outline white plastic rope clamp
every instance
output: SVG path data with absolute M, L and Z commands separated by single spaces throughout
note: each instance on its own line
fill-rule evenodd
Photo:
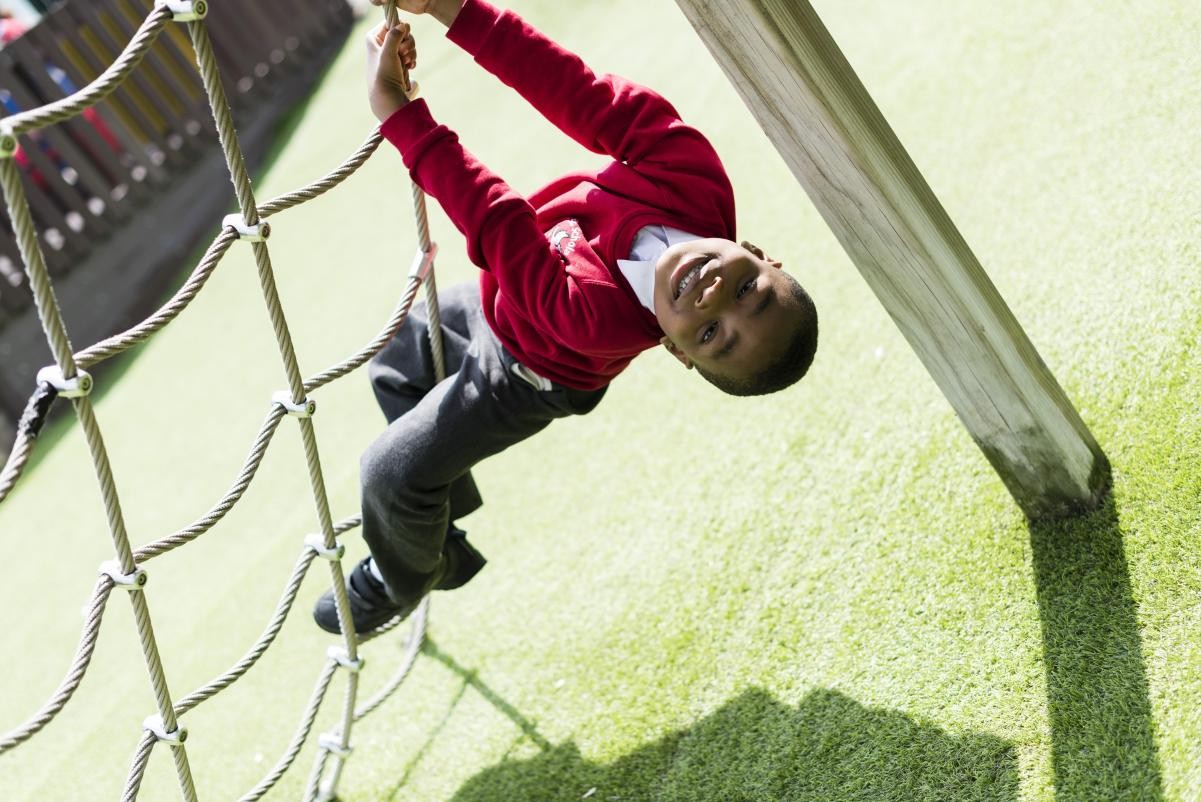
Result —
M 156 8 L 164 7 L 172 11 L 174 22 L 189 22 L 203 19 L 207 13 L 207 0 L 156 0 L 155 4 Z
M 327 548 L 324 543 L 324 536 L 314 533 L 305 537 L 304 542 L 307 546 L 315 552 L 317 556 L 332 562 L 341 560 L 345 550 L 343 545 L 337 542 L 333 548 Z
M 286 410 L 288 414 L 295 417 L 306 418 L 312 417 L 316 410 L 316 404 L 314 400 L 310 399 L 305 399 L 298 403 L 293 401 L 290 391 L 278 391 L 272 395 L 272 399 L 273 403 L 280 405 Z
M 424 281 L 433 267 L 434 260 L 439 248 L 436 243 L 431 242 L 428 251 L 417 250 L 411 269 L 408 274 L 410 278 L 417 278 Z
M 119 562 L 115 559 L 103 562 L 99 568 L 99 573 L 110 577 L 117 586 L 130 591 L 141 591 L 148 580 L 148 576 L 143 568 L 135 566 L 135 570 L 128 575 L 123 572 Z
M 270 226 L 266 221 L 262 221 L 252 226 L 246 224 L 244 216 L 239 213 L 233 213 L 225 216 L 222 221 L 222 227 L 231 227 L 237 231 L 241 240 L 252 242 L 263 242 L 270 236 Z
M 62 371 L 57 365 L 50 365 L 39 370 L 37 377 L 37 383 L 46 383 L 54 387 L 60 397 L 71 398 L 86 396 L 91 392 L 93 385 L 92 377 L 86 371 L 78 370 L 76 376 L 68 380 L 64 378 Z
M 167 732 L 161 716 L 156 714 L 146 718 L 143 723 L 143 729 L 152 732 L 158 740 L 173 745 L 181 745 L 187 740 L 188 730 L 179 724 L 173 732 Z
M 0 158 L 14 158 L 18 145 L 18 141 L 17 136 L 13 133 L 8 121 L 0 121 Z
M 354 660 L 350 660 L 348 653 L 344 647 L 332 646 L 327 649 L 327 657 L 333 660 L 346 669 L 351 673 L 358 673 L 362 668 L 364 664 L 364 660 L 361 656 Z
M 353 750 L 349 745 L 342 746 L 340 737 L 332 732 L 327 732 L 320 735 L 317 740 L 318 747 L 344 760 L 349 758 Z

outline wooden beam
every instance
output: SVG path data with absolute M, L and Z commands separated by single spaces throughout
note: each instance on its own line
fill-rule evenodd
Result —
M 887 309 L 1025 513 L 1032 518 L 1069 514 L 1096 506 L 1109 486 L 1107 459 L 807 0 L 676 0 L 883 305 Z

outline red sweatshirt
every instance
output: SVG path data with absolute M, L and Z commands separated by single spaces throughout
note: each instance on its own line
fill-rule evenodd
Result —
M 599 171 L 568 174 L 525 199 L 461 146 L 453 131 L 435 122 L 424 100 L 411 102 L 383 123 L 381 133 L 398 148 L 417 185 L 437 200 L 467 240 L 469 257 L 482 271 L 480 283 L 484 315 L 503 345 L 516 359 L 540 375 L 567 386 L 587 390 L 600 388 L 622 371 L 635 355 L 657 344 L 662 335 L 653 314 L 642 306 L 616 264 L 627 256 L 638 229 L 660 223 L 703 236 L 735 238 L 734 194 L 718 156 L 701 133 L 683 123 L 672 106 L 654 91 L 613 75 L 598 76 L 577 56 L 558 46 L 511 11 L 500 11 L 483 0 L 467 0 L 447 36 L 582 146 L 615 159 Z

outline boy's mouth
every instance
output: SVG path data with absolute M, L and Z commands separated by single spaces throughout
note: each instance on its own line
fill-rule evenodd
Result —
M 677 267 L 673 274 L 674 289 L 673 294 L 673 301 L 681 298 L 691 285 L 701 276 L 702 270 L 712 258 L 707 254 L 698 257 Z

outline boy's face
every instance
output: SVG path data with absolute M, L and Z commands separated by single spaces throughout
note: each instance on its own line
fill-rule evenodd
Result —
M 783 333 L 797 324 L 790 282 L 780 269 L 781 265 L 747 242 L 742 246 L 726 239 L 703 239 L 678 244 L 666 250 L 655 266 L 654 313 L 665 336 L 661 342 L 686 368 L 699 367 L 710 373 L 735 377 L 754 376 L 784 350 L 790 338 Z

